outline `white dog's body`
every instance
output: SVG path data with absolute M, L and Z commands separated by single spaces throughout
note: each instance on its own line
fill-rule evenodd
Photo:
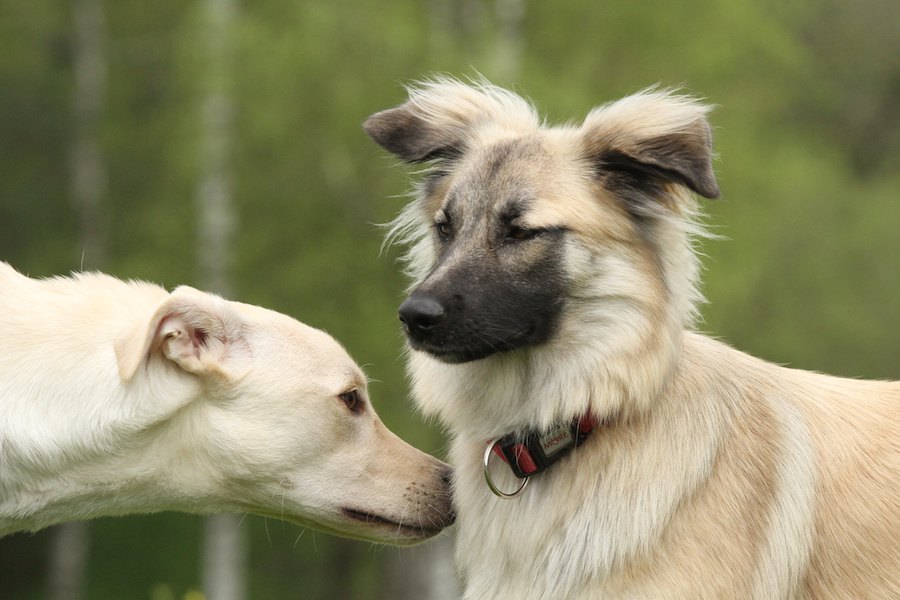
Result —
M 408 543 L 435 533 L 451 521 L 445 466 L 401 441 L 381 424 L 367 400 L 363 373 L 330 336 L 273 311 L 229 301 L 184 286 L 170 293 L 152 284 L 125 282 L 96 273 L 44 280 L 29 279 L 0 262 L 0 535 L 21 530 L 33 530 L 66 520 L 169 510 L 203 513 L 248 511 L 296 522 L 339 534 L 394 543 Z
M 900 598 L 900 383 L 857 381 L 778 367 L 691 331 L 698 301 L 699 264 L 691 242 L 700 231 L 692 191 L 711 198 L 719 194 L 711 164 L 711 140 L 706 107 L 688 98 L 651 90 L 593 110 L 581 126 L 548 127 L 524 100 L 497 87 L 442 80 L 411 89 L 409 102 L 369 117 L 365 127 L 374 140 L 409 163 L 433 162 L 415 198 L 395 221 L 393 233 L 409 244 L 408 267 L 414 287 L 399 311 L 412 346 L 409 362 L 416 401 L 425 413 L 439 416 L 451 432 L 459 529 L 457 557 L 468 600 L 682 599 L 829 600 Z M 598 425 L 571 453 L 529 479 L 527 487 L 514 499 L 500 499 L 488 489 L 482 467 L 486 449 L 501 437 L 523 445 L 537 432 L 551 432 L 587 417 Z M 521 485 L 499 458 L 488 467 L 495 486 L 509 494 Z

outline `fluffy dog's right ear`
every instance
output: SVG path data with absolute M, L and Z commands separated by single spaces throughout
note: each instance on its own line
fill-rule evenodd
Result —
M 654 189 L 660 181 L 680 184 L 707 198 L 717 198 L 720 192 L 712 166 L 713 157 L 711 129 L 706 116 L 711 108 L 693 98 L 668 91 L 652 88 L 592 110 L 583 124 L 585 152 L 601 173 L 612 173 L 616 176 L 614 185 L 639 188 L 649 182 Z
M 492 126 L 515 131 L 536 127 L 539 121 L 535 111 L 526 101 L 514 94 L 483 81 L 468 85 L 452 78 L 440 78 L 408 88 L 409 100 L 398 107 L 379 112 L 369 117 L 362 127 L 374 141 L 406 162 L 417 163 L 459 156 L 476 136 L 479 129 Z
M 127 335 L 116 341 L 115 349 L 119 372 L 123 381 L 129 381 L 135 374 L 140 366 L 154 354 L 158 353 L 186 372 L 202 376 L 211 375 L 229 377 L 239 376 L 243 372 L 241 360 L 250 354 L 243 333 L 243 323 L 238 313 L 224 299 L 184 286 L 178 288 L 158 307 L 149 320 L 139 324 Z
M 458 154 L 462 136 L 457 135 L 451 130 L 440 131 L 431 126 L 419 113 L 410 101 L 401 106 L 376 113 L 365 121 L 363 127 L 366 132 L 376 143 L 405 161 L 411 163 L 425 162 Z

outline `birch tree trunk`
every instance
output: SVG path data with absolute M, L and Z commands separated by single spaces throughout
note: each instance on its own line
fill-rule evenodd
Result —
M 231 249 L 236 220 L 229 169 L 233 114 L 233 102 L 231 94 L 231 73 L 232 65 L 231 38 L 236 5 L 235 0 L 204 0 L 205 16 L 201 33 L 205 35 L 206 42 L 202 115 L 201 173 L 197 194 L 197 203 L 199 224 L 197 258 L 203 285 L 209 290 L 224 296 L 231 296 Z
M 456 575 L 453 554 L 455 535 L 444 533 L 437 539 L 406 549 L 398 549 L 390 561 L 386 590 L 383 597 L 393 600 L 458 600 L 461 596 L 461 587 Z
M 73 0 L 72 7 L 74 91 L 73 96 L 74 137 L 70 151 L 70 174 L 71 196 L 79 223 L 79 241 L 82 253 L 80 266 L 82 270 L 99 269 L 104 262 L 106 242 L 101 210 L 106 188 L 106 169 L 101 147 L 100 124 L 104 107 L 106 80 L 106 69 L 104 53 L 105 21 L 101 0 Z M 50 549 L 47 585 L 48 600 L 80 600 L 83 596 L 86 569 L 90 551 L 90 530 L 87 522 L 70 522 L 55 527 Z
M 87 522 L 71 522 L 59 525 L 54 528 L 50 552 L 50 559 L 47 585 L 49 600 L 80 600 L 83 596 L 85 573 L 89 555 L 90 545 L 90 530 Z
M 231 42 L 236 4 L 234 0 L 205 0 L 201 34 L 206 36 L 202 122 L 203 128 L 201 174 L 197 194 L 197 204 L 199 224 L 197 257 L 203 288 L 227 297 L 232 296 L 231 257 L 236 218 L 229 169 L 230 146 L 232 133 L 233 107 L 231 92 L 231 73 L 232 65 Z M 247 597 L 245 566 L 246 541 L 237 515 L 222 514 L 208 517 L 205 523 L 203 542 L 202 584 L 208 600 L 242 600 Z
M 99 269 L 105 261 L 106 237 L 101 208 L 106 189 L 106 167 L 101 149 L 101 137 L 100 126 L 105 103 L 106 85 L 106 66 L 104 53 L 105 39 L 105 21 L 102 0 L 74 0 L 72 4 L 73 29 L 74 107 L 73 113 L 75 133 L 70 155 L 71 173 L 71 193 L 79 220 L 79 240 L 82 247 L 82 268 Z
M 522 29 L 526 9 L 524 0 L 495 0 L 495 13 L 497 21 L 497 39 L 492 58 L 494 69 L 501 79 L 511 82 L 515 82 L 521 72 L 522 54 L 524 42 L 522 34 Z

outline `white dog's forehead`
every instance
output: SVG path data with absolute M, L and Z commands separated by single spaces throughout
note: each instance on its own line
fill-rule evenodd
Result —
M 285 357 L 293 365 L 308 369 L 328 387 L 336 393 L 340 393 L 350 388 L 365 388 L 366 380 L 361 370 L 341 345 L 327 333 L 299 323 L 294 323 L 300 327 L 285 334 L 284 344 L 286 352 L 293 353 Z
M 343 347 L 330 335 L 324 331 L 314 328 L 286 315 L 257 307 L 249 307 L 245 326 L 255 360 L 279 371 L 285 381 L 301 380 L 309 385 L 321 386 L 323 393 L 338 394 L 351 389 L 366 389 L 367 380 L 363 372 Z

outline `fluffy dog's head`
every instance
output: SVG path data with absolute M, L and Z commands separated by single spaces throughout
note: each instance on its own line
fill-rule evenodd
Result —
M 409 90 L 409 100 L 401 106 L 375 114 L 366 121 L 365 129 L 376 142 L 408 163 L 430 164 L 414 198 L 393 224 L 392 236 L 410 244 L 407 267 L 414 284 L 399 312 L 413 351 L 413 379 L 433 378 L 437 364 L 469 366 L 468 380 L 488 363 L 496 377 L 502 379 L 497 364 L 514 365 L 520 376 L 550 384 L 549 397 L 569 393 L 552 371 L 567 370 L 567 380 L 606 381 L 607 393 L 589 395 L 645 400 L 672 363 L 684 327 L 692 324 L 700 296 L 697 288 L 698 266 L 691 240 L 700 231 L 692 192 L 715 198 L 719 192 L 711 164 L 711 138 L 706 106 L 688 97 L 651 89 L 592 110 L 580 126 L 545 126 L 532 106 L 517 95 L 485 83 L 470 85 L 444 78 Z M 525 420 L 544 423 L 589 402 L 546 402 Z M 426 409 L 440 391 L 419 398 Z M 444 413 L 447 401 L 435 399 L 436 408 Z M 452 385 L 458 395 L 473 392 Z

